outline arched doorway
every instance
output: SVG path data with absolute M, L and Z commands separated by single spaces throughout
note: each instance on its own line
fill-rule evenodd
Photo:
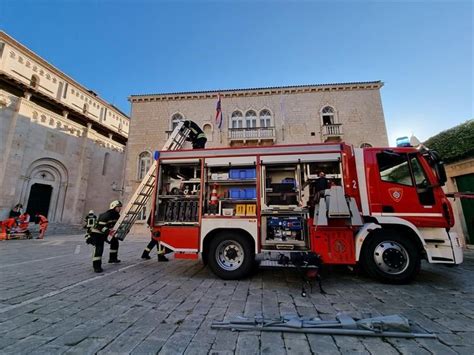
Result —
M 38 213 L 47 217 L 48 216 L 52 193 L 53 187 L 50 185 L 38 183 L 34 183 L 31 187 L 27 205 L 27 212 L 32 216 Z
M 49 158 L 42 158 L 32 163 L 28 169 L 23 181 L 21 200 L 30 214 L 37 212 L 46 215 L 51 222 L 61 222 L 62 220 L 68 181 L 68 173 L 66 168 L 62 163 L 57 160 Z

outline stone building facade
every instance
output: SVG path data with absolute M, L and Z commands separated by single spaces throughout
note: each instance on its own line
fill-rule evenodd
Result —
M 173 128 L 179 120 L 188 119 L 196 122 L 205 132 L 208 138 L 207 147 L 220 147 L 250 145 L 317 143 L 332 141 L 344 141 L 359 146 L 387 146 L 388 141 L 380 93 L 383 83 L 379 81 L 371 82 L 348 83 L 233 90 L 224 90 L 213 92 L 193 92 L 141 95 L 131 95 L 131 124 L 127 150 L 125 189 L 127 197 L 137 187 L 144 172 L 151 162 L 153 151 L 161 149 Z M 215 119 L 217 97 L 220 92 L 221 97 L 223 120 L 221 127 L 217 126 Z
M 104 211 L 111 200 L 120 198 L 123 179 L 124 158 L 129 126 L 129 118 L 117 109 L 3 32 L 0 33 L 0 220 L 6 217 L 15 203 L 22 203 L 29 212 L 45 213 L 51 222 L 75 224 L 80 222 L 89 209 Z
M 474 188 L 474 158 L 470 158 L 450 163 L 446 165 L 447 181 L 445 189 L 448 192 L 455 192 L 466 193 L 473 192 Z M 474 200 L 465 198 L 465 199 L 457 198 L 452 200 L 455 214 L 455 220 L 456 222 L 454 228 L 459 235 L 463 235 L 468 243 L 474 244 Z

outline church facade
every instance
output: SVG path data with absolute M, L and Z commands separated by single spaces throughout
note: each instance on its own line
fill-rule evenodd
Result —
M 5 33 L 0 31 L 0 220 L 4 219 L 15 204 L 21 203 L 29 213 L 39 212 L 47 216 L 51 222 L 75 224 L 80 222 L 90 208 L 100 213 L 106 210 L 111 200 L 120 198 L 123 179 L 124 157 L 129 127 L 129 118 L 119 110 Z

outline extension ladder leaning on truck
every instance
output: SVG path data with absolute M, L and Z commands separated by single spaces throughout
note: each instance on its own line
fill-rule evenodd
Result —
M 355 148 L 343 143 L 191 150 L 165 150 L 160 152 L 153 172 L 152 229 L 161 234 L 161 243 L 175 251 L 176 258 L 202 259 L 215 274 L 225 279 L 239 279 L 248 275 L 257 261 L 263 265 L 290 265 L 296 255 L 317 254 L 324 264 L 362 265 L 371 276 L 387 282 L 404 283 L 413 279 L 420 270 L 421 259 L 426 259 L 429 263 L 458 264 L 463 260 L 463 240 L 450 230 L 454 223 L 452 208 L 442 189 L 446 179 L 443 165 L 436 153 L 427 149 L 403 148 Z M 327 189 L 320 191 L 320 171 L 325 171 L 329 184 Z

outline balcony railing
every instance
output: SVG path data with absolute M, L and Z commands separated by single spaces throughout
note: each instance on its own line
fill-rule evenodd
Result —
M 259 140 L 257 141 L 264 140 L 276 140 L 275 127 L 260 127 L 258 128 L 229 128 L 228 133 L 229 131 L 229 141 L 238 141 Z
M 331 124 L 327 125 L 323 125 L 322 128 L 322 134 L 323 138 L 334 137 L 342 137 L 343 135 L 343 133 L 342 124 Z

